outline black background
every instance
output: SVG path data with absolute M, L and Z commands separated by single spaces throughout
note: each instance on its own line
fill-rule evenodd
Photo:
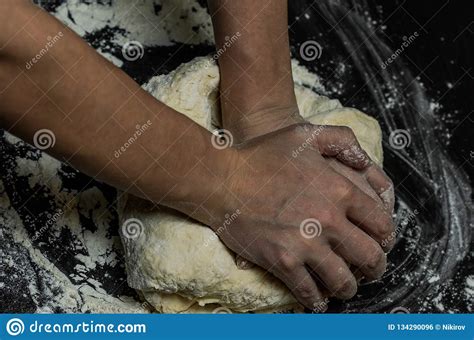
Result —
M 375 4 L 383 5 L 383 12 L 382 17 L 387 27 L 385 31 L 387 41 L 391 46 L 398 47 L 401 41 L 400 37 L 409 35 L 416 31 L 421 35 L 416 40 L 404 53 L 402 58 L 415 75 L 419 76 L 425 86 L 430 97 L 441 104 L 438 114 L 445 126 L 440 126 L 440 132 L 438 136 L 447 147 L 451 156 L 468 174 L 472 182 L 474 175 L 474 145 L 473 141 L 474 125 L 474 71 L 473 67 L 474 53 L 474 41 L 473 37 L 474 27 L 473 2 L 466 0 L 433 0 L 431 1 L 376 1 Z M 447 86 L 448 82 L 454 85 L 450 90 Z M 448 139 L 447 134 L 452 134 Z M 402 2 L 403 6 L 399 7 Z

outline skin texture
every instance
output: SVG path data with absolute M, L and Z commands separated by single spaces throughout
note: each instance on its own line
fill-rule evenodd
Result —
M 297 224 L 287 228 L 275 235 L 273 252 L 283 260 L 270 270 L 289 286 L 297 298 L 310 308 L 304 301 L 319 299 L 318 308 L 324 303 L 323 295 L 333 296 L 344 299 L 352 297 L 357 289 L 357 282 L 364 276 L 368 279 L 376 279 L 384 272 L 386 264 L 384 252 L 390 250 L 394 243 L 386 244 L 387 237 L 393 230 L 393 223 L 390 217 L 394 204 L 393 194 L 383 203 L 379 196 L 394 185 L 381 168 L 374 164 L 360 147 L 352 131 L 345 127 L 326 127 L 319 132 L 313 150 L 307 151 L 316 155 L 305 155 L 305 163 L 313 167 L 313 173 L 321 173 L 316 185 L 324 199 L 312 197 L 310 207 L 306 201 L 295 208 L 296 199 L 286 211 L 293 209 L 324 222 L 320 238 L 308 240 L 307 248 L 292 239 L 297 239 Z M 242 143 L 270 133 L 285 130 L 278 138 L 282 148 L 286 145 L 293 145 L 294 141 L 309 131 L 318 131 L 318 127 L 307 123 L 302 125 L 305 129 L 287 131 L 286 128 L 305 122 L 298 112 L 291 70 L 287 16 L 287 1 L 279 0 L 251 1 L 209 0 L 213 22 L 217 49 L 223 50 L 227 41 L 238 32 L 239 39 L 219 57 L 221 81 L 220 92 L 223 126 L 233 134 L 235 140 Z M 252 256 L 245 250 L 238 251 L 237 264 L 243 263 L 242 256 L 266 268 L 268 263 Z M 302 180 L 306 184 L 313 178 L 310 171 Z M 295 216 L 290 214 L 281 224 L 290 223 Z M 323 183 L 329 183 L 330 190 L 326 193 Z M 253 208 L 260 206 L 263 202 L 254 202 Z M 351 193 L 346 193 L 346 184 L 350 189 Z M 306 163 L 310 157 L 314 164 Z M 334 157 L 322 160 L 321 156 Z M 257 248 L 262 245 L 255 241 Z M 226 236 L 221 236 L 227 244 Z M 279 183 L 284 187 L 288 183 Z M 269 195 L 278 195 L 272 191 Z M 344 204 L 348 198 L 350 203 Z
M 226 50 L 220 56 L 218 62 L 221 70 L 220 97 L 223 114 L 223 124 L 225 128 L 231 130 L 237 143 L 303 121 L 299 115 L 295 97 L 291 69 L 287 20 L 287 0 L 266 0 L 260 1 L 244 0 L 240 1 L 214 0 L 208 0 L 214 29 L 217 50 Z M 238 31 L 240 36 L 230 48 L 225 48 L 225 44 L 230 37 L 235 36 Z
M 281 278 L 292 290 L 300 302 L 309 308 L 320 301 L 322 294 L 315 282 L 319 280 L 333 296 L 350 298 L 356 291 L 355 279 L 349 269 L 351 265 L 357 266 L 368 277 L 379 277 L 385 268 L 385 257 L 378 243 L 393 231 L 393 225 L 386 207 L 334 170 L 328 157 L 339 159 L 373 181 L 375 177 L 370 175 L 370 161 L 364 157 L 347 157 L 347 153 L 354 152 L 353 134 L 345 128 L 327 128 L 314 139 L 312 148 L 295 159 L 291 159 L 291 154 L 317 127 L 295 121 L 285 126 L 271 123 L 272 131 L 249 128 L 238 146 L 220 150 L 213 147 L 211 134 L 184 116 L 158 101 L 143 90 L 127 75 L 104 59 L 76 35 L 44 11 L 27 1 L 4 0 L 0 5 L 0 126 L 32 144 L 37 130 L 47 129 L 54 133 L 56 143 L 45 151 L 85 173 L 120 189 L 165 206 L 176 209 L 212 227 L 227 245 L 244 258 L 263 267 Z M 244 108 L 259 121 L 261 112 L 268 121 L 281 121 L 277 114 L 294 116 L 294 110 L 288 110 L 292 95 L 286 87 L 283 106 L 269 99 L 256 110 L 250 109 L 250 101 Z M 308 218 L 315 218 L 322 224 L 322 234 L 316 238 L 307 239 L 300 233 L 300 223 Z M 62 32 L 62 38 L 30 68 L 24 67 L 45 45 L 49 37 L 53 37 Z M 151 126 L 118 157 L 114 157 L 116 151 L 135 133 L 137 124 Z M 227 230 L 219 230 L 226 215 L 238 209 L 243 212 Z M 263 79 L 262 86 L 267 87 L 271 82 Z M 243 99 L 249 92 L 242 87 Z M 269 125 L 256 123 L 257 128 Z M 248 1 L 242 1 L 242 5 L 249 6 Z M 243 54 L 241 62 L 245 62 L 247 57 Z M 239 96 L 239 91 L 230 91 Z
M 344 176 L 339 174 L 317 150 L 319 141 L 313 143 L 315 150 L 306 153 L 306 157 L 290 158 L 294 147 L 304 142 L 312 132 L 303 125 L 296 125 L 252 140 L 240 150 L 245 160 L 242 167 L 237 168 L 225 184 L 230 193 L 211 215 L 218 216 L 233 212 L 223 208 L 239 206 L 241 213 L 229 228 L 219 229 L 220 224 L 210 224 L 225 244 L 242 257 L 267 269 L 287 284 L 300 302 L 310 309 L 324 298 L 314 279 L 314 275 L 332 295 L 343 299 L 352 297 L 357 289 L 356 277 L 351 273 L 350 265 L 357 266 L 367 278 L 377 278 L 384 272 L 386 263 L 384 252 L 378 243 L 387 238 L 392 230 L 392 221 L 381 201 L 366 194 Z M 307 218 L 317 219 L 322 230 L 319 236 L 306 238 L 300 227 Z M 259 173 L 267 173 L 276 167 L 280 169 L 262 182 Z M 331 186 L 322 186 L 317 183 L 331 183 Z M 266 204 L 271 199 L 272 207 Z

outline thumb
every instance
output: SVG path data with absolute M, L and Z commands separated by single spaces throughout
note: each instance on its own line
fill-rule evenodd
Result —
M 353 132 L 349 127 L 343 126 L 331 126 L 323 125 L 318 127 L 319 131 L 316 139 L 317 145 L 315 145 L 323 156 L 334 157 L 347 166 L 360 170 L 365 169 L 371 165 L 372 161 L 366 152 L 362 149 Z

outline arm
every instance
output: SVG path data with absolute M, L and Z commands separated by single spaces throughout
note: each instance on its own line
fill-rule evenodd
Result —
M 288 31 L 288 18 L 287 0 L 264 0 L 260 1 L 246 0 L 235 1 L 225 0 L 208 0 L 214 26 L 215 40 L 221 79 L 220 86 L 220 98 L 223 126 L 233 134 L 235 141 L 241 143 L 305 121 L 299 114 L 295 96 L 291 66 Z M 351 180 L 352 184 L 372 195 L 377 194 L 384 198 L 387 210 L 392 212 L 394 204 L 393 184 L 383 171 L 372 162 L 360 146 L 351 129 L 344 127 L 329 126 L 319 127 L 305 124 L 311 131 L 319 130 L 313 137 L 317 142 L 316 150 L 324 156 L 339 160 L 328 159 L 328 164 Z M 346 253 L 344 257 L 347 261 L 351 254 Z M 364 222 L 356 226 L 364 229 Z M 291 143 L 282 139 L 281 143 Z
M 260 1 L 248 0 L 233 1 L 229 0 L 208 0 L 214 25 L 215 39 L 219 65 L 221 79 L 220 88 L 220 96 L 223 125 L 226 129 L 230 130 L 237 142 L 243 142 L 292 125 L 305 122 L 299 114 L 294 91 L 291 66 L 288 31 L 288 15 L 287 0 L 264 0 Z M 335 126 L 326 126 L 316 136 L 319 145 L 318 150 L 323 156 L 336 158 L 345 165 L 361 172 L 366 179 L 364 185 L 366 190 L 373 190 L 386 200 L 388 210 L 392 211 L 394 206 L 393 184 L 384 171 L 374 164 L 360 146 L 351 129 Z
M 116 187 L 156 202 L 176 208 L 176 204 L 185 201 L 202 201 L 206 198 L 197 191 L 186 189 L 198 185 L 198 178 L 208 178 L 219 172 L 217 159 L 232 153 L 231 149 L 219 154 L 210 146 L 211 134 L 187 118 L 156 100 L 124 73 L 100 56 L 79 37 L 41 9 L 27 2 L 0 10 L 3 24 L 1 29 L 0 78 L 1 126 L 31 143 L 36 132 L 41 129 L 49 129 L 57 142 L 46 151 L 61 160 L 65 160 L 88 175 L 103 180 Z M 150 125 L 128 148 L 117 157 L 117 151 L 137 132 L 137 126 Z M 36 63 L 26 66 L 32 57 L 41 54 L 49 37 L 55 37 L 55 43 Z M 207 181 L 213 184 L 218 179 Z M 206 169 L 217 169 L 213 173 Z
M 209 0 L 210 9 L 213 22 L 217 50 L 225 51 L 219 55 L 219 63 L 221 75 L 220 92 L 224 127 L 232 132 L 237 141 L 245 140 L 303 121 L 299 114 L 295 96 L 291 68 L 287 19 L 287 0 L 266 0 L 262 1 L 246 0 L 233 1 L 221 0 Z M 229 48 L 224 45 L 234 41 Z
M 237 143 L 246 141 L 289 126 L 305 122 L 299 113 L 294 90 L 291 65 L 291 54 L 289 49 L 287 0 L 264 0 L 260 1 L 248 0 L 231 1 L 227 0 L 209 0 L 210 9 L 213 22 L 218 59 L 221 79 L 220 86 L 220 98 L 223 124 L 225 128 L 231 131 Z M 337 158 L 347 165 L 360 170 L 366 170 L 372 163 L 360 146 L 351 130 L 334 126 L 326 128 L 316 136 L 321 141 L 320 146 L 333 145 L 333 148 L 320 148 L 319 150 L 323 155 Z M 367 180 L 376 183 L 377 191 L 382 188 L 382 192 L 391 185 L 390 180 L 379 170 L 371 169 Z
M 380 204 L 349 184 L 345 178 L 329 168 L 325 159 L 317 152 L 310 152 L 291 161 L 281 161 L 291 157 L 292 151 L 312 136 L 312 126 L 295 126 L 272 133 L 235 148 L 220 150 L 212 148 L 211 134 L 182 115 L 151 97 L 121 71 L 102 58 L 90 47 L 58 21 L 28 1 L 1 1 L 0 15 L 0 109 L 1 127 L 28 141 L 33 141 L 39 129 L 48 129 L 54 133 L 56 143 L 47 151 L 59 159 L 67 161 L 80 170 L 102 181 L 160 204 L 176 209 L 211 227 L 229 248 L 246 259 L 272 272 L 290 288 L 301 303 L 310 309 L 322 296 L 311 275 L 315 271 L 326 284 L 331 294 L 345 299 L 354 296 L 356 289 L 355 279 L 341 256 L 357 267 L 368 277 L 379 277 L 385 269 L 385 255 L 377 242 L 387 238 L 393 229 L 392 221 Z M 49 36 L 55 37 L 60 31 L 63 35 L 31 68 L 25 68 L 26 63 L 42 49 Z M 304 223 L 308 218 L 320 221 L 323 232 L 317 237 L 304 237 Z M 148 124 L 149 128 L 116 158 L 115 153 L 136 131 L 136 124 Z M 242 214 L 229 226 L 223 227 L 224 216 L 237 210 Z M 370 211 L 370 220 L 363 225 L 370 238 L 349 221 L 361 221 L 367 218 L 365 211 Z M 345 239 L 349 232 L 353 236 L 338 246 L 335 241 Z M 315 149 L 328 147 L 313 141 Z

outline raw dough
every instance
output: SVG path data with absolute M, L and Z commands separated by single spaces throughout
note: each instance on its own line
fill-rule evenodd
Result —
M 128 282 L 131 287 L 141 291 L 145 299 L 160 312 L 170 313 L 189 312 L 211 312 L 220 306 L 232 312 L 246 312 L 251 311 L 264 312 L 293 309 L 299 306 L 287 288 L 277 279 L 257 266 L 246 270 L 238 269 L 235 263 L 235 256 L 219 239 L 211 229 L 177 212 L 160 207 L 130 195 L 123 194 L 119 201 L 121 226 L 129 218 L 138 219 L 141 231 L 137 238 L 126 238 L 121 229 L 121 237 L 125 248 Z M 210 131 L 219 127 L 219 114 L 217 96 L 219 77 L 218 67 L 210 57 L 199 57 L 179 67 L 169 74 L 152 78 L 144 88 L 161 101 L 187 116 Z M 312 89 L 320 86 L 318 78 L 293 61 L 296 95 L 301 114 L 314 124 L 345 125 L 352 128 L 361 145 L 375 162 L 382 164 L 381 130 L 376 120 L 355 109 L 342 107 L 339 101 L 318 95 Z

